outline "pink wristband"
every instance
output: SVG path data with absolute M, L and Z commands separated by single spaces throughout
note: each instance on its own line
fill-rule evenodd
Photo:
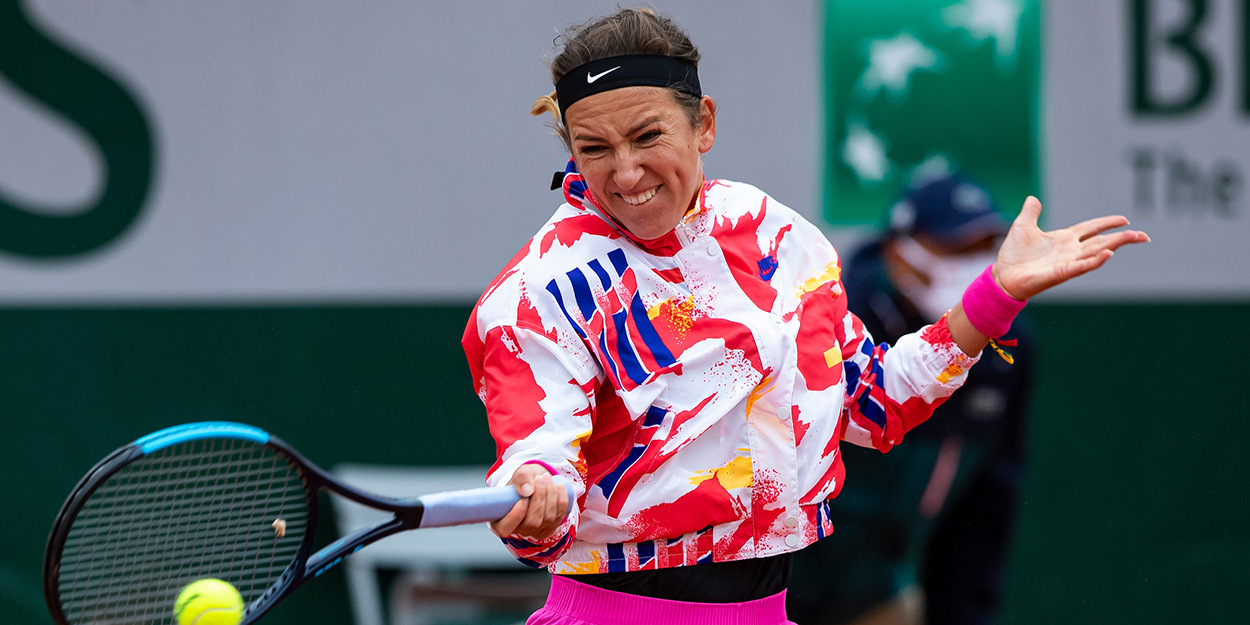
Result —
M 536 459 L 532 459 L 534 460 L 529 460 L 523 463 L 519 466 L 524 466 L 528 464 L 538 464 L 546 469 L 554 476 L 560 475 L 560 472 L 554 467 L 550 464 L 544 461 Z
M 1017 300 L 1006 294 L 994 281 L 991 264 L 972 283 L 965 291 L 962 298 L 963 311 L 975 329 L 995 340 L 1007 333 L 1015 317 L 1027 305 L 1027 300 Z

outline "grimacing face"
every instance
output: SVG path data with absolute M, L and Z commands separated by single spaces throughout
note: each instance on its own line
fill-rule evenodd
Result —
M 653 239 L 665 235 L 677 225 L 696 197 L 703 178 L 701 155 L 711 149 L 716 135 L 715 105 L 711 98 L 704 96 L 701 102 L 703 122 L 695 128 L 668 89 L 648 86 L 631 86 L 600 93 L 578 100 L 566 110 L 565 121 L 569 131 L 573 159 L 598 204 L 631 233 L 641 239 Z

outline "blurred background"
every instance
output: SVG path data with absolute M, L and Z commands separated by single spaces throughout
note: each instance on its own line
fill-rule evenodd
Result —
M 0 474 L 0 618 L 8 624 L 46 624 L 40 571 L 47 532 L 64 498 L 87 469 L 118 446 L 159 428 L 197 420 L 238 420 L 274 431 L 320 465 L 479 466 L 493 462 L 494 448 L 458 342 L 472 305 L 487 283 L 563 200 L 547 186 L 568 157 L 529 104 L 552 89 L 544 61 L 559 30 L 615 10 L 616 2 L 533 1 L 464 3 L 239 1 L 200 3 L 0 0 Z M 701 83 L 719 105 L 717 146 L 704 158 L 708 176 L 751 182 L 824 228 L 844 257 L 889 222 L 891 206 L 916 181 L 958 171 L 976 179 L 1011 217 L 1029 193 L 1042 199 L 1049 228 L 1105 214 L 1125 214 L 1155 242 L 1122 251 L 1107 267 L 1031 302 L 1034 383 L 1000 623 L 1243 623 L 1250 601 L 1250 505 L 1242 480 L 1250 471 L 1250 416 L 1245 400 L 1250 334 L 1250 0 L 824 0 L 769 3 L 675 0 L 653 5 L 682 23 L 702 52 Z M 267 623 L 362 623 L 341 568 L 276 607 Z M 374 575 L 382 589 L 412 576 L 393 566 Z

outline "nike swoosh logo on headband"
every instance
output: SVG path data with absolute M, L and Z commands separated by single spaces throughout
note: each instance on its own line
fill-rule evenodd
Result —
M 620 68 L 622 66 L 618 66 L 611 69 L 605 71 L 599 74 L 593 76 L 589 74 L 587 76 L 587 83 L 589 84 L 594 82 L 600 78 L 613 71 Z

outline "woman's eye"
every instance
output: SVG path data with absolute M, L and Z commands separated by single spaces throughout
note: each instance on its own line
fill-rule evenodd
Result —
M 639 137 L 639 142 L 643 143 L 653 141 L 659 138 L 662 134 L 658 131 L 650 131 L 645 133 Z
M 579 152 L 584 155 L 594 155 L 602 153 L 606 149 L 602 146 L 586 146 L 579 148 Z

